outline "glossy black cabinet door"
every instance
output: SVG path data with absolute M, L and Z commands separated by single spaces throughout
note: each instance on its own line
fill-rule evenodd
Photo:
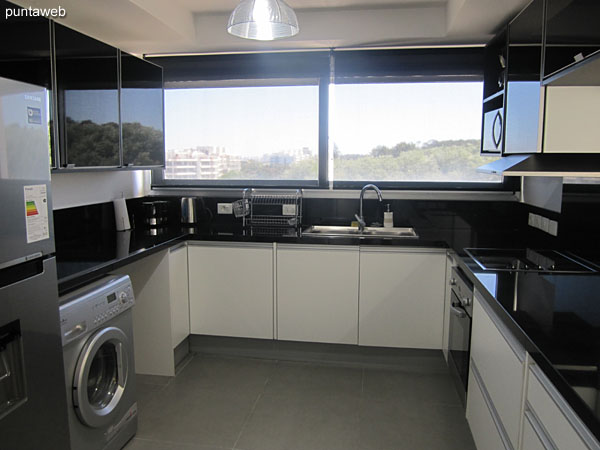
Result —
M 52 136 L 52 119 L 53 115 L 52 100 L 51 49 L 50 32 L 50 21 L 42 17 L 15 17 L 11 15 L 7 16 L 6 9 L 13 10 L 19 8 L 19 6 L 0 0 L 0 52 L 0 77 L 7 78 L 44 87 L 48 90 L 47 104 L 49 111 L 48 117 L 50 118 L 49 129 Z M 56 158 L 53 157 L 53 151 L 50 151 L 51 159 L 51 167 L 55 167 Z
M 600 0 L 547 0 L 546 25 L 546 40 L 544 66 L 544 76 L 549 76 L 566 67 L 600 50 Z
M 508 42 L 506 92 L 505 130 L 504 137 L 504 153 L 535 153 L 538 148 L 538 138 L 540 113 L 541 77 L 544 0 L 535 0 L 508 25 Z
M 55 23 L 55 48 L 61 154 L 66 164 L 77 167 L 120 166 L 119 96 L 118 91 L 118 49 Z
M 163 124 L 163 79 L 161 67 L 121 51 L 121 114 L 122 130 L 123 164 L 127 166 L 164 166 L 165 158 Z
M 502 92 L 505 88 L 507 48 L 507 35 L 505 30 L 497 35 L 494 39 L 487 44 L 484 53 L 484 100 Z
M 506 75 L 507 49 L 507 33 L 505 29 L 486 45 L 484 56 L 483 112 L 482 123 L 481 154 L 499 154 L 503 152 L 504 146 L 504 110 Z

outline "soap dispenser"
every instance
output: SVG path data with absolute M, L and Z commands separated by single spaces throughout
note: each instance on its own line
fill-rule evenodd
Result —
M 390 205 L 388 202 L 387 206 L 387 210 L 384 214 L 384 227 L 387 228 L 393 228 L 393 212 L 390 211 Z

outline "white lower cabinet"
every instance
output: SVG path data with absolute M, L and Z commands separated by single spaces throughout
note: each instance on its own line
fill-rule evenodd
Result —
M 596 440 L 548 379 L 534 363 L 528 373 L 525 415 L 524 425 L 528 423 L 534 430 L 535 436 L 524 426 L 523 443 L 522 450 L 535 450 L 539 448 L 558 450 L 587 450 L 600 448 Z M 541 442 L 542 447 L 538 447 Z
M 277 297 L 277 338 L 281 340 L 352 344 L 358 344 L 358 291 L 359 251 L 358 247 L 331 246 L 277 245 L 276 271 Z
M 359 345 L 371 346 L 437 349 L 442 349 L 446 255 L 445 251 L 422 249 L 399 249 L 360 247 L 359 330 Z
M 506 446 L 502 436 L 501 429 L 499 429 L 499 422 L 484 386 L 479 377 L 475 375 L 476 369 L 471 365 L 469 372 L 468 387 L 469 385 L 466 413 L 466 417 L 470 427 L 476 445 L 479 450 L 511 450 Z
M 471 339 L 471 357 L 469 374 L 466 417 L 478 450 L 500 449 L 513 450 L 600 450 L 600 446 L 595 438 L 520 344 L 477 290 L 475 296 Z
M 446 262 L 445 288 L 444 295 L 444 308 L 442 350 L 447 363 L 448 360 L 449 336 L 450 309 L 452 298 L 452 285 L 451 287 L 452 270 L 456 265 L 453 252 L 448 251 Z
M 165 250 L 151 255 L 119 269 L 113 273 L 129 275 L 132 283 L 135 299 L 135 305 L 132 310 L 133 320 L 135 364 L 136 373 L 152 375 L 175 376 L 175 362 L 173 348 L 174 336 L 172 326 L 173 322 L 171 307 L 170 262 L 169 251 Z
M 177 346 L 190 335 L 189 307 L 188 270 L 188 253 L 186 244 L 178 247 L 174 247 L 169 250 L 169 279 L 170 293 L 172 344 L 173 349 Z
M 545 431 L 537 419 L 530 410 L 526 410 L 524 416 L 523 424 L 522 443 L 521 449 L 526 450 L 551 450 L 556 449 L 548 439 Z
M 273 339 L 273 251 L 272 244 L 237 244 L 228 245 L 220 242 L 216 245 L 191 243 L 188 246 L 189 272 L 190 329 L 193 334 Z
M 471 364 L 475 366 L 483 384 L 508 440 L 512 448 L 518 448 L 521 417 L 524 372 L 525 350 L 513 337 L 476 290 L 473 308 L 473 317 L 471 339 Z

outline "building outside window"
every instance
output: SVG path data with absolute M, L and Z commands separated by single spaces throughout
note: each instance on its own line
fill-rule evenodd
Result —
M 165 124 L 166 168 L 153 179 L 154 185 L 181 186 L 356 188 L 370 182 L 389 189 L 511 189 L 501 176 L 478 173 L 477 168 L 490 162 L 492 158 L 480 155 L 483 53 L 479 48 L 311 52 L 154 58 L 156 63 L 163 65 L 165 77 Z
M 169 89 L 165 91 L 166 150 L 165 179 L 173 180 L 182 179 L 213 180 L 316 180 L 318 176 L 318 143 L 319 109 L 318 86 L 271 86 Z
M 333 144 L 333 179 L 337 181 L 357 181 L 372 180 L 388 182 L 500 182 L 502 177 L 478 173 L 476 168 L 489 161 L 480 154 L 482 81 L 470 82 L 435 82 L 342 84 L 333 86 L 330 126 Z

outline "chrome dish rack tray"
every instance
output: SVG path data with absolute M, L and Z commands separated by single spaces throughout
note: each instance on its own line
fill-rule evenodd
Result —
M 300 189 L 294 190 L 269 191 L 253 189 L 244 189 L 242 201 L 244 229 L 248 231 L 251 236 L 286 236 L 297 237 L 301 235 L 302 212 L 302 193 Z

